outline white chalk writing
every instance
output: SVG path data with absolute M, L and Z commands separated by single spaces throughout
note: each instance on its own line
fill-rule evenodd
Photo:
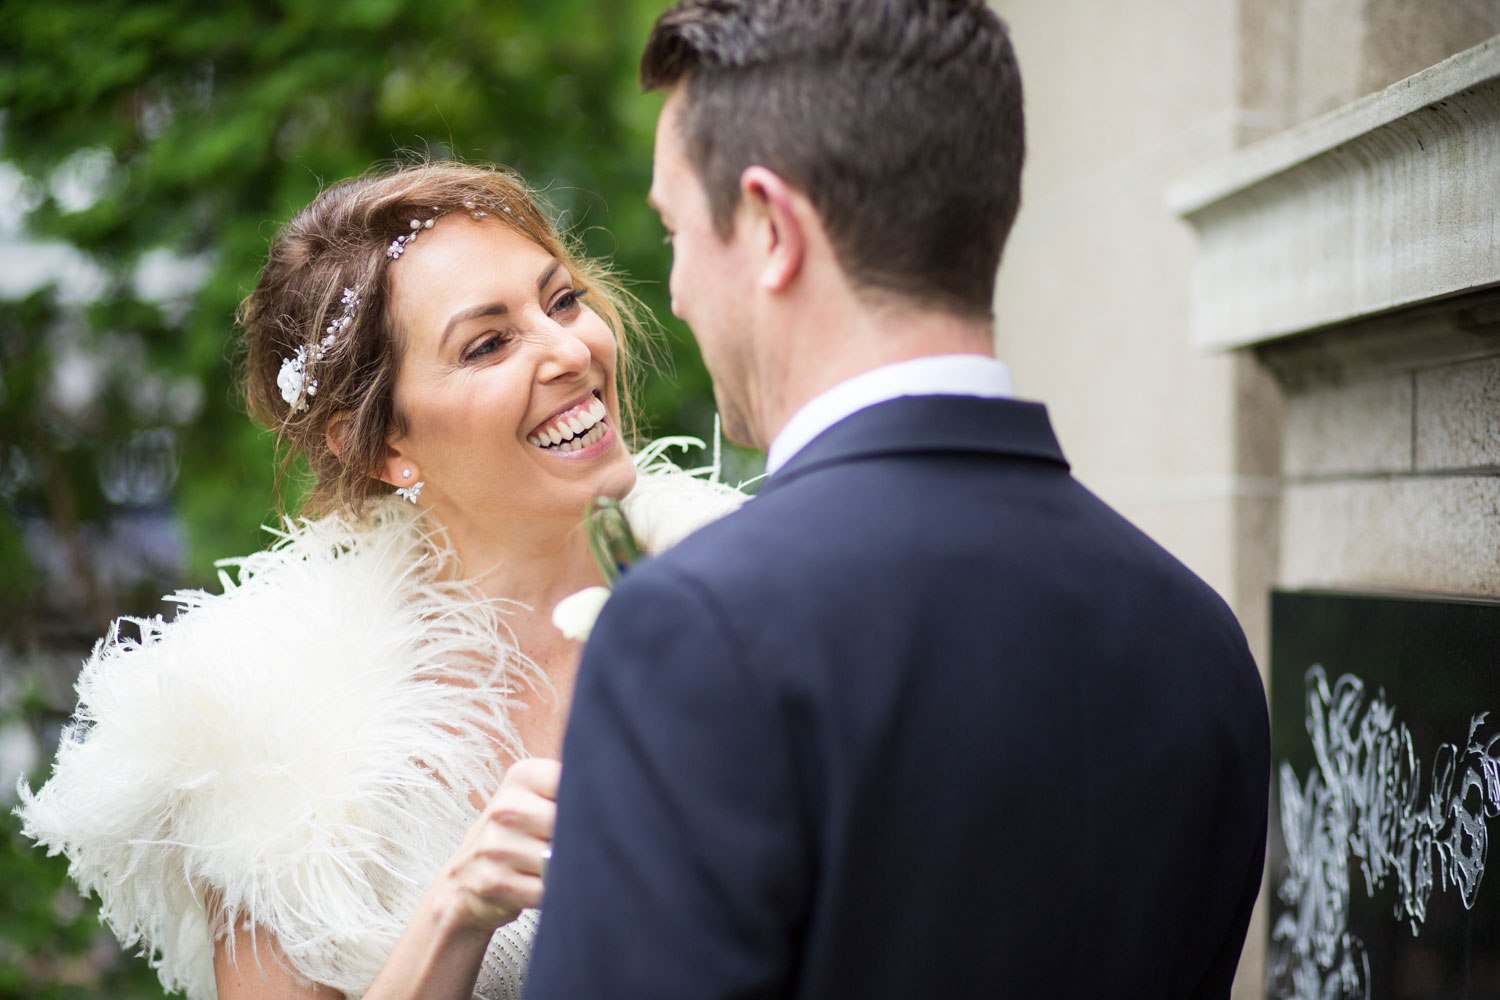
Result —
M 1369 699 L 1362 679 L 1345 674 L 1330 688 L 1323 667 L 1314 665 L 1305 675 L 1306 725 L 1316 760 L 1303 782 L 1287 762 L 1280 764 L 1280 813 L 1288 861 L 1277 893 L 1287 908 L 1272 929 L 1271 996 L 1303 1000 L 1367 1000 L 1370 994 L 1369 963 L 1362 940 L 1348 932 L 1351 858 L 1358 860 L 1366 893 L 1372 897 L 1393 878 L 1398 897 L 1393 915 L 1419 934 L 1434 887 L 1456 889 L 1465 908 L 1474 907 L 1487 853 L 1487 819 L 1500 813 L 1500 733 L 1481 743 L 1478 735 L 1488 713 L 1473 715 L 1462 751 L 1457 743 L 1442 743 L 1433 759 L 1428 792 L 1423 796 L 1421 766 L 1409 731 L 1381 690 Z

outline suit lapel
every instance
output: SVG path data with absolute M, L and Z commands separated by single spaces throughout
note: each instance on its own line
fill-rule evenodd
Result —
M 836 423 L 815 438 L 761 485 L 760 495 L 821 467 L 869 458 L 925 453 L 964 452 L 1048 461 L 1069 468 L 1050 425 L 1045 405 L 1036 403 L 962 396 L 918 396 L 897 398 L 863 409 Z

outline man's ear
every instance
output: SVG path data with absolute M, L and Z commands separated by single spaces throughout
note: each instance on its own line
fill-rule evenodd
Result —
M 746 168 L 740 177 L 741 201 L 750 211 L 753 224 L 759 229 L 756 235 L 763 258 L 758 279 L 761 286 L 769 291 L 783 291 L 802 268 L 807 247 L 806 234 L 800 210 L 804 208 L 805 199 L 793 190 L 781 176 L 766 167 L 755 165 Z

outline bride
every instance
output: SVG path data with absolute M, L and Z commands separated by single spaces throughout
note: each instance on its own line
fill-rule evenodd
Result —
M 647 551 L 661 548 L 738 503 L 738 493 L 669 469 L 638 471 L 624 443 L 618 378 L 632 302 L 602 266 L 579 257 L 549 224 L 518 177 L 504 170 L 438 162 L 367 175 L 329 188 L 278 234 L 258 285 L 241 310 L 249 410 L 316 474 L 303 520 L 290 523 L 270 550 L 226 563 L 221 593 L 178 592 L 176 618 L 119 622 L 82 667 L 78 708 L 46 785 L 24 793 L 20 811 L 28 836 L 70 858 L 73 878 L 102 898 L 105 918 L 125 945 L 146 951 L 166 987 L 196 998 L 519 997 L 552 826 L 560 744 L 580 649 L 550 625 L 549 612 L 564 596 L 601 582 L 581 520 L 595 496 L 621 497 Z

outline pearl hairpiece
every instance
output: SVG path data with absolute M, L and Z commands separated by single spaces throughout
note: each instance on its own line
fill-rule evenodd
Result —
M 411 232 L 397 237 L 387 248 L 387 255 L 392 259 L 398 259 L 405 251 L 407 245 L 414 241 L 422 230 L 432 228 L 435 222 L 435 218 L 428 218 L 425 222 L 416 218 L 410 221 Z
M 277 385 L 283 398 L 294 413 L 308 409 L 308 398 L 316 394 L 319 382 L 313 373 L 315 365 L 322 360 L 327 350 L 334 345 L 338 337 L 352 324 L 360 302 L 361 295 L 355 288 L 344 288 L 341 303 L 344 307 L 342 314 L 326 327 L 324 337 L 313 347 L 298 346 L 293 356 L 283 360 L 277 379 Z M 386 253 L 393 260 L 398 259 L 423 230 L 432 228 L 438 215 L 425 220 L 415 219 L 410 220 L 411 232 L 398 236 L 388 247 Z M 433 208 L 435 212 L 441 213 L 441 209 Z

